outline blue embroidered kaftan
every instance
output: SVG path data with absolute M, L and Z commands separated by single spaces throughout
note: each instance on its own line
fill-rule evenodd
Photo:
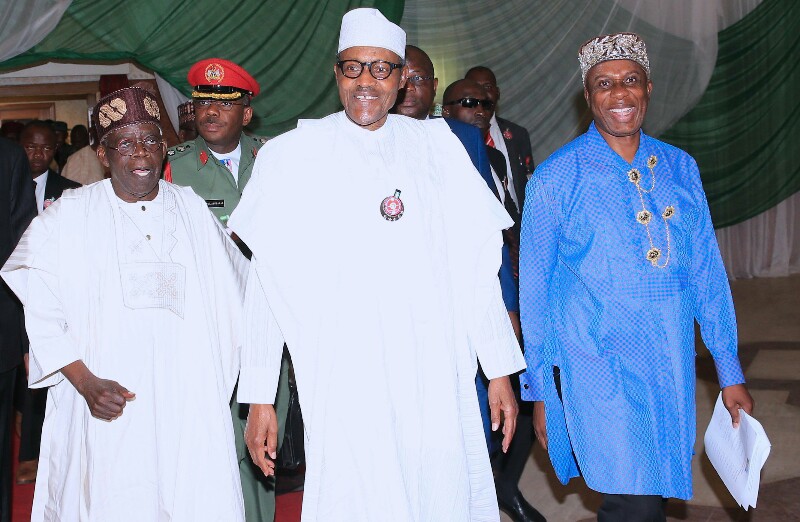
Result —
M 694 318 L 701 326 L 703 339 L 713 355 L 721 387 L 744 382 L 737 354 L 736 322 L 732 300 L 696 163 L 687 153 L 641 133 L 640 147 L 631 166 L 609 147 L 592 122 L 589 131 L 560 149 L 538 168 L 528 185 L 522 227 L 520 273 L 520 306 L 528 370 L 521 376 L 523 400 L 545 400 L 550 459 L 562 484 L 581 473 L 589 487 L 603 493 L 657 495 L 687 499 L 692 496 L 691 461 L 695 439 L 695 367 Z M 644 257 L 652 245 L 661 250 L 660 266 L 670 256 L 666 268 L 656 268 Z M 649 241 L 646 227 L 635 219 L 643 204 L 652 215 L 649 227 L 653 245 Z M 627 174 L 634 166 L 641 174 L 642 199 Z M 553 365 L 560 368 L 563 403 L 559 399 L 554 382 Z M 646 162 L 652 156 L 656 157 L 654 190 L 646 192 L 654 181 Z M 668 221 L 668 234 L 662 214 L 669 205 L 676 209 Z

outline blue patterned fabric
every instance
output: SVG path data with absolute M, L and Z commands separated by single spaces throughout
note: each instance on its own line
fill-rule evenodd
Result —
M 538 167 L 528 185 L 522 225 L 520 272 L 520 306 L 528 369 L 521 377 L 523 400 L 545 400 L 550 459 L 562 484 L 581 473 L 589 487 L 602 493 L 652 495 L 688 499 L 692 496 L 691 461 L 695 439 L 695 370 L 694 319 L 700 324 L 704 341 L 713 355 L 721 387 L 745 382 L 737 354 L 736 322 L 732 300 L 696 163 L 687 153 L 641 133 L 640 146 L 631 166 L 613 151 L 592 124 L 586 133 L 560 149 Z M 654 214 L 649 226 L 653 244 L 667 256 L 667 229 L 661 215 L 668 205 L 676 210 L 669 222 L 669 262 L 666 268 L 655 268 L 644 256 L 651 247 L 645 226 L 635 219 L 643 203 Z M 654 191 L 640 196 L 627 174 L 633 166 L 639 170 L 645 191 L 653 182 L 647 163 L 649 156 L 656 156 Z M 553 366 L 560 368 L 563 403 L 559 400 L 553 377 Z

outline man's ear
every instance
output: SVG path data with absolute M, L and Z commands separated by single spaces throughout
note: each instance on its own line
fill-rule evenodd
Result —
M 445 105 L 442 105 L 442 116 L 445 117 L 450 117 L 450 107 Z
M 243 116 L 243 126 L 247 126 L 250 122 L 252 118 L 253 114 L 253 111 L 252 106 L 247 105 L 249 106 L 244 107 Z
M 438 87 L 438 78 L 434 78 L 433 83 L 433 91 L 434 97 L 435 97 Z
M 398 90 L 402 89 L 405 87 L 407 79 L 408 73 L 408 67 L 409 66 L 405 65 L 401 68 L 401 77 L 399 86 Z
M 96 152 L 97 156 L 101 163 L 105 168 L 110 168 L 110 163 L 106 155 L 107 151 L 104 145 L 100 144 L 97 148 Z

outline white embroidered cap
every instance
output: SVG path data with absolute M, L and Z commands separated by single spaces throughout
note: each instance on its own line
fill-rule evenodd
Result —
M 403 59 L 405 55 L 406 39 L 405 31 L 397 25 L 388 20 L 379 10 L 371 8 L 357 8 L 348 12 L 343 16 L 338 47 L 338 54 L 349 48 L 358 46 L 383 48 L 393 52 Z
M 650 68 L 645 43 L 639 36 L 633 33 L 617 33 L 597 37 L 588 41 L 581 46 L 578 55 L 584 86 L 587 73 L 594 65 L 605 61 L 622 59 L 631 60 L 639 64 L 650 78 Z

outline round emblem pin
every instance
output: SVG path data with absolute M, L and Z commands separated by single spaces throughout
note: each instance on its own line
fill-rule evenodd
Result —
M 381 215 L 388 221 L 396 221 L 402 217 L 404 210 L 404 206 L 402 201 L 400 198 L 401 190 L 396 189 L 393 196 L 386 197 L 381 203 L 380 208 Z

